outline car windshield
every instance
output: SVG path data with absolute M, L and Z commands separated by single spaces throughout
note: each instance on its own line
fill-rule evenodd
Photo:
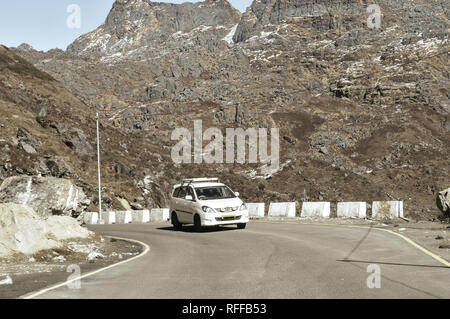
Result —
M 213 187 L 203 187 L 197 188 L 195 189 L 197 196 L 198 200 L 208 200 L 219 199 L 234 198 L 237 196 L 226 186 L 215 186 Z

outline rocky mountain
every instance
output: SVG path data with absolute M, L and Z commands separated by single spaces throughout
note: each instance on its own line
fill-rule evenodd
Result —
M 347 36 L 354 44 L 370 35 L 370 28 L 367 28 L 367 9 L 372 2 L 357 0 L 339 0 L 335 1 L 321 0 L 261 0 L 253 2 L 244 14 L 233 37 L 235 42 L 243 41 L 262 32 L 271 32 L 279 30 L 279 26 L 293 23 L 314 31 L 326 31 L 335 30 L 340 36 L 347 32 Z M 425 38 L 444 37 L 448 34 L 448 23 L 449 5 L 447 1 L 440 0 L 428 1 L 416 1 L 410 2 L 404 1 L 381 0 L 376 2 L 380 9 L 384 25 L 384 30 L 394 26 L 406 35 L 412 36 L 419 33 Z
M 218 175 L 251 201 L 296 200 L 363 200 L 404 199 L 406 213 L 409 217 L 430 219 L 439 214 L 434 202 L 437 192 L 448 187 L 450 160 L 447 155 L 450 149 L 449 40 L 449 3 L 441 0 L 378 0 L 382 16 L 380 28 L 370 28 L 367 23 L 369 2 L 352 0 L 331 1 L 321 0 L 256 0 L 242 15 L 225 0 L 178 4 L 157 3 L 144 0 L 117 0 L 102 26 L 78 39 L 64 51 L 37 52 L 24 45 L 13 51 L 69 92 L 85 112 L 100 112 L 103 126 L 110 140 L 103 147 L 111 150 L 106 159 L 110 168 L 103 173 L 111 207 L 136 203 L 136 207 L 158 203 L 162 205 L 171 185 L 182 177 Z M 203 127 L 251 127 L 280 128 L 280 170 L 268 172 L 262 164 L 175 165 L 170 158 L 170 149 L 176 142 L 169 138 L 175 127 L 192 128 L 194 119 L 203 119 Z M 95 167 L 95 160 L 89 158 L 89 146 L 76 155 L 80 162 Z M 57 135 L 67 139 L 72 129 L 59 117 Z M 81 125 L 87 139 L 94 142 L 90 130 Z M 92 177 L 84 179 L 89 186 L 96 187 Z
M 197 3 L 184 3 L 179 5 L 175 4 L 154 2 L 147 0 L 123 0 L 115 2 L 104 24 L 92 32 L 79 38 L 67 48 L 67 53 L 76 55 L 85 54 L 91 55 L 97 53 L 115 54 L 119 55 L 124 52 L 151 47 L 154 42 L 166 41 L 171 34 L 179 32 L 188 32 L 196 28 L 221 27 L 229 27 L 239 22 L 240 12 L 234 8 L 225 0 L 209 0 Z

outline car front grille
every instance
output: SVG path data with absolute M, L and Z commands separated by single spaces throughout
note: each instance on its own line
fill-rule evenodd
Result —
M 217 217 L 215 218 L 217 222 L 218 221 L 228 221 L 239 220 L 241 216 L 232 216 L 228 217 Z
M 216 210 L 223 213 L 224 212 L 233 212 L 238 210 L 240 208 L 238 207 L 225 207 L 223 208 L 217 208 Z

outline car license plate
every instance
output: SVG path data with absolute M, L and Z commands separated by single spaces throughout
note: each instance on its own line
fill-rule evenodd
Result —
M 229 215 L 224 215 L 223 214 L 222 219 L 227 218 L 233 218 L 236 216 L 233 214 Z

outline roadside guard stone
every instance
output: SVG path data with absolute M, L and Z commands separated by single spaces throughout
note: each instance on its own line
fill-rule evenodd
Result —
M 330 215 L 330 202 L 303 202 L 302 204 L 301 217 L 321 217 L 328 218 Z
M 248 203 L 246 204 L 248 208 L 249 217 L 253 217 L 256 218 L 260 217 L 260 218 L 265 216 L 265 204 L 263 203 Z
M 374 201 L 372 204 L 372 218 L 378 219 L 393 218 L 398 218 L 403 217 L 403 202 L 401 201 Z
M 296 211 L 295 202 L 280 202 L 276 203 L 270 203 L 269 207 L 268 216 L 271 217 L 295 217 Z

